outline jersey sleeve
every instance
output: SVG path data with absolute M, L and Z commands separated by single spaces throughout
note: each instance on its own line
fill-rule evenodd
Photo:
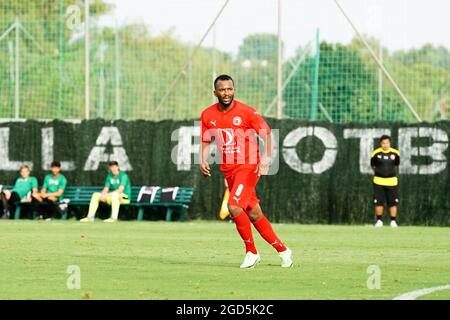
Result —
M 128 185 L 129 181 L 128 175 L 124 174 L 123 174 L 120 180 L 120 186 L 126 187 Z
M 46 189 L 48 189 L 48 183 L 49 177 L 47 176 L 45 176 L 44 180 L 43 185 L 42 187 Z
M 62 189 L 64 191 L 67 185 L 67 180 L 63 175 L 60 182 L 59 190 L 60 189 Z
M 400 157 L 398 154 L 395 159 L 395 166 L 399 166 L 400 164 Z
M 37 178 L 33 177 L 32 177 L 31 181 L 30 181 L 32 189 L 37 188 L 38 188 L 38 182 Z
M 212 138 L 211 133 L 206 123 L 206 121 L 204 113 L 202 113 L 201 116 L 201 141 L 204 142 L 211 142 Z
M 109 174 L 106 178 L 104 186 L 105 187 L 109 189 L 111 186 Z
M 375 167 L 376 165 L 376 158 L 375 154 L 372 154 L 371 156 L 370 163 L 371 167 Z
M 249 116 L 249 124 L 251 128 L 255 130 L 257 134 L 261 137 L 263 137 L 267 136 L 270 132 L 270 128 L 264 119 L 257 111 L 253 110 Z

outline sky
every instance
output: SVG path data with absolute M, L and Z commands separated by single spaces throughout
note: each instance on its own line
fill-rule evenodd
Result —
M 391 50 L 418 48 L 427 43 L 444 46 L 450 50 L 450 0 L 338 0 L 353 22 L 362 33 L 379 39 L 384 46 Z M 174 36 L 182 40 L 196 44 L 201 38 L 226 0 L 104 0 L 114 5 L 112 12 L 100 22 L 109 25 L 138 22 L 145 23 L 152 34 L 157 35 L 174 27 Z M 333 0 L 282 0 L 281 32 L 285 50 L 284 55 L 290 57 L 299 46 L 304 46 L 315 38 L 317 29 L 320 29 L 320 39 L 330 42 L 348 43 L 355 35 L 353 30 L 340 11 Z M 239 46 L 247 35 L 255 33 L 277 33 L 277 0 L 231 0 L 219 18 L 214 32 L 209 33 L 203 45 L 211 46 L 215 43 L 217 48 L 232 53 L 237 53 Z

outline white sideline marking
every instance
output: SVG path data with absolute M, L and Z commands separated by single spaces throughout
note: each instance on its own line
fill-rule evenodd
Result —
M 409 292 L 406 293 L 396 297 L 392 300 L 414 300 L 419 297 L 429 294 L 433 292 L 438 291 L 450 289 L 450 284 L 447 285 L 439 286 L 438 286 L 430 288 L 427 288 Z

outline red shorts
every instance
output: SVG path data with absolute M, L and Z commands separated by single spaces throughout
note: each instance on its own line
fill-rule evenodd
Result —
M 256 166 L 250 167 L 237 168 L 229 172 L 223 172 L 228 185 L 230 191 L 230 195 L 228 201 L 228 205 L 231 205 L 240 207 L 247 212 L 252 210 L 260 201 L 257 197 L 256 192 L 256 185 L 259 179 L 258 173 L 255 174 Z

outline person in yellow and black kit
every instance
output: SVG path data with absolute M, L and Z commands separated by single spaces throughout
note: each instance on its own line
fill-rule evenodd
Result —
M 390 227 L 398 227 L 396 220 L 397 216 L 397 207 L 399 203 L 398 190 L 398 181 L 397 174 L 400 163 L 400 155 L 399 151 L 391 147 L 391 137 L 387 135 L 383 135 L 380 139 L 380 147 L 374 150 L 371 155 L 371 166 L 374 171 L 373 183 L 374 191 L 374 195 L 373 199 L 377 221 L 374 227 L 382 227 L 383 225 L 382 216 L 386 202 L 389 208 L 390 220 L 391 218 Z

